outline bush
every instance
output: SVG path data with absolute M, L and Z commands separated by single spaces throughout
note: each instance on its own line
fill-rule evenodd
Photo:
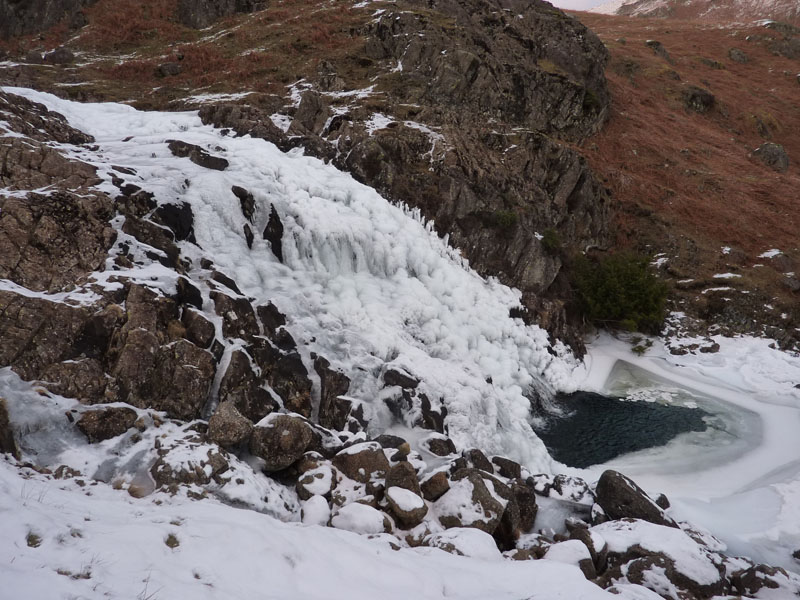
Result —
M 600 327 L 609 327 L 658 334 L 664 322 L 667 286 L 655 276 L 649 267 L 649 258 L 631 253 L 619 253 L 604 257 L 599 260 L 591 260 L 582 256 L 572 262 L 572 283 L 580 307 L 585 317 Z
M 490 218 L 490 223 L 494 226 L 503 229 L 510 229 L 517 225 L 519 218 L 516 212 L 509 210 L 500 210 L 493 212 Z
M 562 247 L 560 238 L 556 230 L 551 228 L 549 228 L 544 230 L 541 240 L 542 245 L 546 252 L 552 255 L 558 255 Z

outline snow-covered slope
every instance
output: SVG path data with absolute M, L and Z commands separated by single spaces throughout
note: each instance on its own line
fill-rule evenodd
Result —
M 687 19 L 729 21 L 736 22 L 747 22 L 759 19 L 772 19 L 793 22 L 800 20 L 800 5 L 794 0 L 612 0 L 590 10 L 590 12 L 636 16 L 671 17 Z
M 448 433 L 461 448 L 475 447 L 514 458 L 536 471 L 550 472 L 550 457 L 528 423 L 532 400 L 547 401 L 553 390 L 574 389 L 570 375 L 575 363 L 561 344 L 551 345 L 545 332 L 508 315 L 520 302 L 520 293 L 492 279 L 484 280 L 413 211 L 392 204 L 350 176 L 296 151 L 287 155 L 261 139 L 227 137 L 214 128 L 202 125 L 196 113 L 140 112 L 121 104 L 80 104 L 29 90 L 7 88 L 66 116 L 72 125 L 96 137 L 97 150 L 68 148 L 82 160 L 96 165 L 109 193 L 117 193 L 110 181 L 113 165 L 123 164 L 138 174 L 127 180 L 155 194 L 156 200 L 189 202 L 195 217 L 195 233 L 200 249 L 184 242 L 182 251 L 198 263 L 203 252 L 233 277 L 245 293 L 263 302 L 273 301 L 290 318 L 289 329 L 308 357 L 312 351 L 333 358 L 352 380 L 350 395 L 365 404 L 366 414 L 376 431 L 389 426 L 392 418 L 381 399 L 380 375 L 387 365 L 403 369 L 422 380 L 421 391 L 446 405 Z M 273 206 L 283 223 L 283 264 L 276 259 L 268 242 L 258 235 L 250 249 L 242 229 L 246 222 L 231 186 L 241 186 L 252 191 L 257 204 L 253 230 L 264 231 Z M 172 155 L 166 145 L 170 138 L 196 144 L 230 161 L 225 171 L 210 170 Z

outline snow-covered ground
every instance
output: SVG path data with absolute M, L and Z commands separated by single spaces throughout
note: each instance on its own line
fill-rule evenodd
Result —
M 632 477 L 650 493 L 666 492 L 673 504 L 675 516 L 705 526 L 728 545 L 730 551 L 797 571 L 799 563 L 790 554 L 800 547 L 800 393 L 800 358 L 770 347 L 770 339 L 713 337 L 721 348 L 715 353 L 672 355 L 662 341 L 656 340 L 653 347 L 641 358 L 631 352 L 629 344 L 604 334 L 590 344 L 581 387 L 585 389 L 645 394 L 681 404 L 692 403 L 714 414 L 713 425 L 707 432 L 681 434 L 665 447 L 636 452 L 583 472 L 590 481 L 607 468 L 614 468 Z M 703 341 L 686 339 L 685 344 Z

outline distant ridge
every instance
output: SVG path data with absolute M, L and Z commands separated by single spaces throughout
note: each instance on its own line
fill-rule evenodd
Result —
M 800 26 L 800 4 L 795 0 L 611 0 L 589 11 L 604 14 L 637 16 L 644 17 L 666 17 L 690 20 L 724 22 L 747 22 L 762 19 L 768 19 L 786 22 Z

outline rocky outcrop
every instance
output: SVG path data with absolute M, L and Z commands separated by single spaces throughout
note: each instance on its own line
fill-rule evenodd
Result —
M 93 3 L 97 0 L 0 0 L 0 39 L 7 39 L 11 37 L 33 33 L 41 32 L 64 20 L 73 28 L 79 27 L 86 23 L 86 18 L 81 9 Z
M 238 13 L 247 13 L 261 10 L 267 7 L 268 2 L 261 0 L 178 0 L 177 15 L 178 21 L 187 26 L 198 29 L 207 27 L 220 18 Z

